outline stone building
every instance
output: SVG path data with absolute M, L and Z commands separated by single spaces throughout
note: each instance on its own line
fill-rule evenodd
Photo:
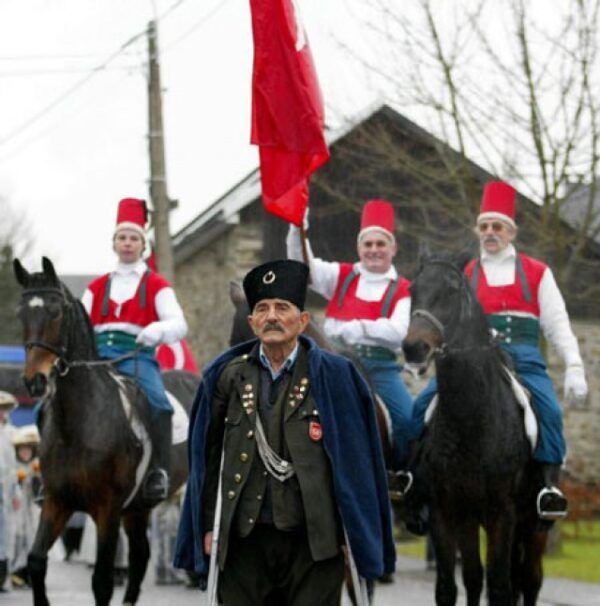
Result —
M 394 262 L 409 279 L 417 268 L 419 252 L 424 248 L 476 254 L 477 243 L 471 230 L 478 208 L 483 183 L 495 177 L 474 163 L 466 161 L 434 137 L 387 106 L 378 106 L 344 129 L 329 136 L 331 159 L 311 180 L 310 239 L 315 254 L 325 259 L 354 261 L 360 209 L 366 199 L 379 197 L 392 201 L 396 206 L 399 252 Z M 253 266 L 266 260 L 284 257 L 287 224 L 265 213 L 261 201 L 260 175 L 257 168 L 212 204 L 173 237 L 177 291 L 190 327 L 188 340 L 201 366 L 227 346 L 234 309 L 229 300 L 229 283 L 240 279 Z M 574 296 L 582 290 L 579 283 L 569 284 L 567 301 L 582 348 L 591 389 L 589 407 L 585 410 L 567 410 L 565 416 L 569 448 L 569 470 L 583 480 L 600 479 L 600 460 L 596 437 L 600 428 L 600 374 L 598 364 L 600 349 L 600 319 L 594 299 Z M 539 239 L 540 209 L 532 202 L 520 195 L 517 220 L 520 228 L 518 243 L 520 249 L 543 258 L 552 265 L 552 249 L 543 249 L 543 240 Z M 600 282 L 600 247 L 593 243 L 576 274 L 579 280 L 594 284 Z M 463 204 L 457 205 L 457 183 L 452 173 L 467 170 L 472 187 Z M 563 368 L 549 351 L 551 369 L 557 385 L 562 389 Z M 324 308 L 324 300 L 311 294 L 308 307 L 319 316 Z

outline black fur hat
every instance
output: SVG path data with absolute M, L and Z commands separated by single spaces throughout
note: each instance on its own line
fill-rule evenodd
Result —
M 305 264 L 291 260 L 279 260 L 263 264 L 253 269 L 244 277 L 243 286 L 250 310 L 252 311 L 257 303 L 264 299 L 282 299 L 290 302 L 297 306 L 300 310 L 304 310 L 309 270 Z

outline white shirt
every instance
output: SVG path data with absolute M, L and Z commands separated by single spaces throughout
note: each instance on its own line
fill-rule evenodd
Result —
M 405 297 L 398 302 L 389 318 L 379 318 L 375 320 L 357 319 L 346 321 L 333 318 L 326 318 L 323 329 L 329 338 L 338 338 L 350 345 L 358 344 L 385 347 L 394 351 L 399 351 L 407 332 L 410 318 L 410 297 Z M 314 256 L 307 240 L 310 271 L 310 288 L 330 301 L 334 295 L 339 278 L 340 266 L 339 262 L 328 262 Z M 356 296 L 366 301 L 381 301 L 390 282 L 399 276 L 393 266 L 384 274 L 368 272 L 359 262 L 353 265 L 359 272 Z M 286 241 L 288 259 L 303 261 L 301 242 L 299 229 L 291 224 Z
M 551 269 L 547 267 L 542 277 L 538 290 L 538 299 L 540 310 L 540 327 L 545 337 L 554 347 L 567 366 L 583 365 L 580 354 L 577 340 L 572 330 L 564 300 L 559 290 Z M 480 258 L 482 268 L 489 286 L 502 286 L 514 283 L 516 272 L 516 248 L 510 243 L 506 248 L 495 254 L 491 254 L 482 249 Z M 507 311 L 498 313 L 515 315 L 532 316 L 528 313 Z
M 187 324 L 184 317 L 183 312 L 171 287 L 165 287 L 158 292 L 155 298 L 155 308 L 159 321 L 151 324 L 155 330 L 159 329 L 162 334 L 160 342 L 171 344 L 183 338 L 187 332 Z M 119 263 L 111 278 L 110 297 L 119 306 L 116 311 L 116 315 L 119 316 L 121 304 L 133 298 L 137 290 L 140 280 L 149 267 L 142 259 L 137 262 L 130 264 Z M 136 336 L 145 328 L 122 322 L 124 323 L 110 323 L 94 326 L 94 331 L 99 332 L 119 330 Z M 86 288 L 81 300 L 86 310 L 90 315 L 93 304 L 94 294 Z

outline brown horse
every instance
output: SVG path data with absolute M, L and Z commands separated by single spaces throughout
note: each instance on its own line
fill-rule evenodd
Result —
M 144 427 L 148 427 L 148 405 L 134 382 L 115 373 L 109 362 L 98 359 L 92 327 L 83 306 L 58 279 L 51 261 L 43 257 L 43 272 L 29 274 L 17 259 L 14 266 L 16 278 L 23 290 L 17 314 L 23 326 L 26 357 L 24 380 L 32 396 L 42 399 L 40 459 L 44 490 L 44 497 L 39 525 L 28 560 L 35 606 L 49 606 L 45 585 L 47 553 L 74 511 L 86 511 L 93 517 L 97 528 L 97 554 L 92 583 L 96 606 L 108 606 L 113 592 L 113 566 L 121 520 L 129 541 L 129 577 L 124 599 L 126 605 L 136 604 L 150 555 L 147 530 L 150 508 L 137 493 L 143 472 L 137 467 L 149 454 L 143 443 Z M 191 403 L 199 378 L 181 371 L 172 371 L 164 375 L 165 387 L 187 407 Z M 173 447 L 171 463 L 171 492 L 175 492 L 187 479 L 187 448 L 185 441 Z

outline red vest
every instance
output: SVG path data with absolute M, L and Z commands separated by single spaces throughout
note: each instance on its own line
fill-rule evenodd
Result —
M 108 280 L 111 274 L 107 274 L 96 279 L 88 286 L 93 295 L 92 308 L 90 314 L 92 325 L 96 326 L 104 324 L 125 323 L 143 327 L 159 320 L 155 307 L 155 298 L 158 292 L 164 288 L 170 286 L 169 282 L 159 274 L 151 272 L 143 276 L 133 297 L 120 305 L 120 314 L 116 316 L 116 311 L 119 306 L 115 301 L 109 298 L 105 316 L 103 313 L 103 306 Z M 145 305 L 142 307 L 140 295 L 143 283 L 145 283 Z
M 326 317 L 344 321 L 359 319 L 375 320 L 382 317 L 390 318 L 398 301 L 410 295 L 409 290 L 410 282 L 401 276 L 395 281 L 391 281 L 382 298 L 378 301 L 366 301 L 357 297 L 356 294 L 359 278 L 357 274 L 347 286 L 345 282 L 353 272 L 353 265 L 349 263 L 341 263 L 335 292 L 326 309 Z M 394 292 L 389 291 L 393 284 L 397 284 Z
M 529 291 L 529 301 L 527 301 L 527 294 L 524 290 L 518 263 L 515 268 L 515 281 L 511 284 L 500 286 L 490 286 L 487 282 L 484 272 L 477 258 L 469 262 L 465 269 L 465 273 L 471 282 L 477 264 L 478 270 L 476 281 L 476 295 L 484 311 L 487 315 L 510 312 L 526 312 L 539 318 L 540 314 L 538 295 L 539 286 L 547 266 L 539 260 L 529 257 L 521 253 L 517 253 L 523 272 L 523 276 Z

